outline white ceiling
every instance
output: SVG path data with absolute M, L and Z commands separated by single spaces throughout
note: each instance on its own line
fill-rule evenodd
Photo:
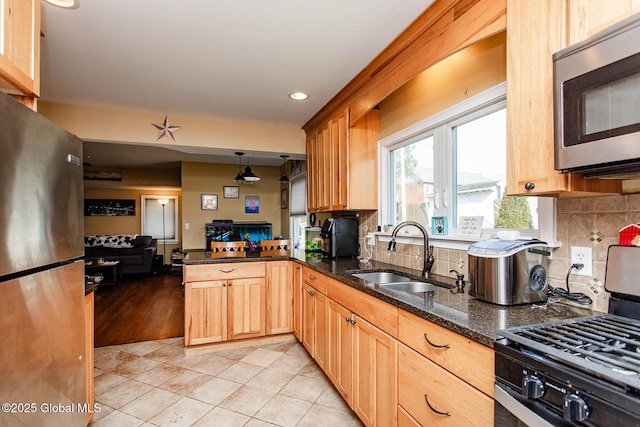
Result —
M 45 101 L 105 107 L 235 121 L 244 121 L 301 127 L 354 77 L 421 13 L 430 5 L 431 0 L 180 0 L 80 0 L 80 8 L 68 11 L 43 2 L 41 57 L 41 100 Z M 286 97 L 292 91 L 305 91 L 311 96 L 307 101 L 295 102 Z

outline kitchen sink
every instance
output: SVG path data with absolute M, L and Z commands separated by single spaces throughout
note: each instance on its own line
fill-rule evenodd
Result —
M 419 281 L 414 281 L 409 281 L 393 282 L 382 284 L 378 284 L 381 288 L 413 293 L 428 292 L 435 291 L 448 290 L 449 288 L 432 284 L 430 283 Z
M 351 274 L 355 277 L 357 277 L 366 281 L 378 284 L 405 282 L 412 280 L 411 278 L 393 272 L 383 271 L 379 271 L 377 272 L 373 272 L 359 273 Z

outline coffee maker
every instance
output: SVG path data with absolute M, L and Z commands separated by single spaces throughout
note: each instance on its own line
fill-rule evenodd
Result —
M 359 252 L 358 233 L 358 218 L 329 218 L 324 221 L 320 232 L 322 251 L 323 257 L 333 258 L 344 257 L 353 257 L 358 256 Z

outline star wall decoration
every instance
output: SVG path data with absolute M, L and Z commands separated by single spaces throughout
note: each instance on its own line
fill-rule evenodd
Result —
M 158 136 L 156 140 L 159 140 L 165 136 L 166 136 L 170 139 L 175 142 L 175 138 L 173 133 L 181 129 L 181 126 L 171 126 L 169 121 L 168 116 L 165 116 L 164 122 L 160 124 L 150 123 L 159 130 Z

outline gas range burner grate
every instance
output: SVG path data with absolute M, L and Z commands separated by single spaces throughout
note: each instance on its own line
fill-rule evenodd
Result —
M 600 316 L 586 317 L 563 321 L 532 325 L 501 330 L 499 334 L 523 347 L 597 376 L 602 379 L 640 391 L 640 320 L 607 314 Z

